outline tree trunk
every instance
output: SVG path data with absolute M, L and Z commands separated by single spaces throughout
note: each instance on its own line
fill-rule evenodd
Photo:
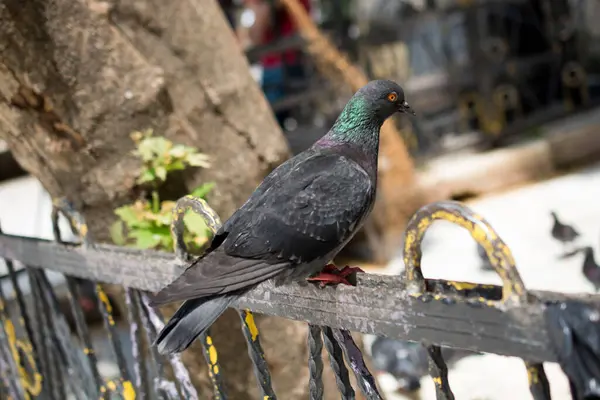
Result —
M 139 163 L 129 154 L 134 145 L 129 136 L 132 131 L 150 128 L 175 142 L 193 145 L 213 157 L 213 168 L 185 171 L 182 175 L 187 191 L 206 181 L 217 182 L 209 201 L 224 219 L 243 203 L 264 176 L 288 156 L 287 146 L 262 93 L 250 75 L 249 67 L 215 0 L 126 0 L 105 2 L 90 0 L 3 0 L 0 4 L 0 133 L 21 165 L 41 182 L 53 198 L 65 195 L 83 212 L 95 241 L 107 241 L 114 208 L 132 200 Z M 282 399 L 307 398 L 306 327 L 299 323 L 266 317 L 258 319 L 269 362 L 278 367 L 272 369 L 273 379 Z M 245 399 L 257 389 L 236 314 L 229 312 L 216 325 L 214 333 L 230 399 Z M 190 348 L 183 357 L 204 396 L 211 392 L 201 352 Z

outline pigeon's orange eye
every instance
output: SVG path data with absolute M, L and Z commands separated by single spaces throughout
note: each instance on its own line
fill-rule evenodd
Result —
M 398 97 L 397 93 L 393 92 L 392 92 L 387 95 L 387 99 L 391 102 L 395 102 L 398 98 Z

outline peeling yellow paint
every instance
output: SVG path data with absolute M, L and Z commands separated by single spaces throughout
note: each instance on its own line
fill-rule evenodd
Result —
M 88 232 L 88 228 L 86 224 L 80 224 L 79 230 L 79 234 L 83 237 L 85 237 L 86 236 Z
M 131 382 L 129 381 L 124 381 L 122 385 L 123 387 L 123 396 L 124 400 L 135 400 L 136 398 L 136 393 L 134 388 Z
M 440 377 L 434 377 L 433 380 L 435 384 L 440 386 L 442 385 L 442 381 Z
M 108 321 L 110 325 L 115 325 L 115 323 L 114 319 L 112 315 L 113 310 L 109 299 L 107 295 L 101 286 L 101 285 L 97 284 L 96 286 L 96 290 L 98 297 L 102 303 L 103 303 L 105 308 L 108 315 Z
M 116 391 L 116 385 L 114 381 L 108 381 L 106 384 L 109 390 L 114 391 L 112 392 Z
M 531 386 L 539 383 L 539 377 L 538 372 L 536 367 L 529 367 L 527 368 L 528 380 Z
M 216 364 L 218 360 L 218 357 L 217 352 L 215 346 L 213 346 L 211 345 L 208 350 L 209 354 L 209 358 L 212 365 Z
M 25 395 L 26 399 L 30 399 L 30 395 L 37 396 L 41 393 L 42 387 L 42 377 L 37 368 L 33 354 L 33 350 L 31 344 L 17 339 L 15 329 L 12 321 L 4 319 L 3 323 L 5 332 L 7 336 L 11 353 L 17 367 L 20 381 L 26 392 Z M 21 353 L 25 355 L 30 368 L 33 371 L 32 376 L 29 376 L 26 369 L 23 365 L 21 358 Z
M 456 289 L 460 291 L 463 290 L 468 290 L 475 289 L 479 286 L 478 285 L 474 283 L 455 281 L 448 281 L 448 283 Z
M 253 315 L 249 310 L 246 310 L 244 319 L 246 324 L 247 325 L 251 335 L 252 340 L 254 341 L 257 339 L 259 332 L 254 320 Z

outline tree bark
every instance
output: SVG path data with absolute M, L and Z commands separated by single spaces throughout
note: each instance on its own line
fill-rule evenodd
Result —
M 149 128 L 175 142 L 193 145 L 213 157 L 213 168 L 184 171 L 182 178 L 188 191 L 203 182 L 213 181 L 217 184 L 209 200 L 224 220 L 243 203 L 263 177 L 289 155 L 285 141 L 262 93 L 250 75 L 249 67 L 220 9 L 214 0 L 125 0 L 104 2 L 91 0 L 5 0 L 0 3 L 0 133 L 21 165 L 40 181 L 53 198 L 65 195 L 83 212 L 93 238 L 98 241 L 108 241 L 108 228 L 114 219 L 113 209 L 133 199 L 139 165 L 129 152 L 134 148 L 129 133 Z M 264 317 L 257 319 L 265 345 L 276 388 L 283 399 L 307 398 L 306 329 L 302 323 Z M 229 311 L 215 326 L 214 335 L 230 399 L 246 399 L 257 390 L 236 314 Z M 211 391 L 202 356 L 196 347 L 182 354 L 195 383 L 206 397 Z

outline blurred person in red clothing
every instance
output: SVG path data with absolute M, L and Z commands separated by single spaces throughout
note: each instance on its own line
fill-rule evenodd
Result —
M 254 45 L 264 45 L 272 43 L 281 38 L 295 35 L 298 31 L 291 17 L 283 5 L 278 0 L 242 0 L 251 15 L 249 26 L 249 36 Z M 294 90 L 290 86 L 290 81 L 296 80 L 300 81 L 305 77 L 305 73 L 301 50 L 293 49 L 281 52 L 265 54 L 261 58 L 260 63 L 263 69 L 262 82 L 262 87 L 266 97 L 271 104 L 290 94 Z M 285 120 L 290 114 L 290 110 L 282 110 L 275 113 L 278 122 L 282 127 Z M 306 10 L 310 13 L 310 0 L 297 0 Z

